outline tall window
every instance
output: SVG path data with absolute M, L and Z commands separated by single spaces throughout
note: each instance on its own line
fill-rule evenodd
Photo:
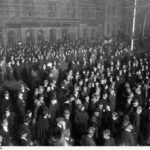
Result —
M 32 16 L 34 12 L 34 9 L 33 4 L 31 0 L 27 0 L 22 3 L 23 7 L 23 12 L 25 16 Z
M 75 18 L 75 3 L 72 3 L 71 6 L 71 18 Z
M 115 16 L 116 12 L 116 7 L 114 5 L 113 10 L 113 16 Z
M 48 5 L 48 16 L 51 17 L 56 17 L 57 15 L 57 4 L 54 2 L 49 2 Z
M 101 9 L 98 9 L 97 7 L 96 12 L 96 19 L 100 19 Z
M 108 7 L 108 15 L 112 14 L 111 13 L 111 7 Z
M 107 34 L 111 33 L 110 32 L 110 26 L 111 25 L 107 24 Z
M 86 7 L 84 7 L 82 12 L 82 16 L 85 20 L 86 19 L 89 17 L 89 9 Z
M 116 32 L 116 24 L 113 24 L 113 31 Z
M 67 3 L 67 17 L 68 19 L 71 15 L 71 7 L 70 3 Z

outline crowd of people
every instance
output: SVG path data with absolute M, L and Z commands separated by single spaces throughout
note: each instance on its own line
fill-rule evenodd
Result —
M 133 55 L 130 50 L 129 42 L 116 39 L 109 39 L 101 41 L 95 40 L 88 40 L 78 39 L 73 41 L 68 40 L 64 41 L 60 40 L 54 43 L 44 42 L 39 42 L 36 46 L 29 43 L 21 43 L 6 48 L 8 49 L 1 49 L 0 76 L 1 87 L 0 88 L 0 122 L 1 126 L 0 131 L 0 146 L 7 146 L 13 145 L 22 146 L 123 146 L 150 145 L 150 79 L 150 53 Z

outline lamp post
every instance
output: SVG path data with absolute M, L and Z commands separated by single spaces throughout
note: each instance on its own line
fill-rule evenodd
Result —
M 143 28 L 142 35 L 144 39 L 145 34 L 145 30 L 147 18 L 147 12 L 145 10 L 144 20 L 143 24 Z
M 136 16 L 137 6 L 136 8 L 137 4 L 137 0 L 135 0 L 134 3 L 134 8 L 133 21 L 132 29 L 131 42 L 131 51 L 133 51 L 134 45 L 134 40 L 135 28 L 135 24 Z

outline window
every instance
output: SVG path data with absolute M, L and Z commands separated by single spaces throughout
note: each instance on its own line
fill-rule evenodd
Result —
M 111 7 L 108 7 L 108 15 L 112 14 L 111 13 Z
M 100 19 L 101 10 L 100 9 L 96 9 L 96 19 Z
M 25 16 L 32 16 L 34 11 L 33 3 L 29 0 L 28 0 L 24 2 L 23 5 L 23 12 Z
M 113 10 L 113 16 L 115 16 L 116 12 L 116 7 L 114 5 Z
M 116 24 L 113 24 L 113 31 L 116 32 Z
M 88 8 L 84 7 L 82 11 L 82 16 L 85 20 L 86 19 L 89 17 L 89 12 Z
M 56 3 L 52 2 L 51 2 L 49 3 L 48 4 L 48 16 L 51 17 L 56 17 L 57 15 L 57 7 Z
M 71 15 L 71 7 L 69 2 L 67 5 L 67 17 L 68 19 Z
M 71 18 L 75 18 L 75 3 L 72 3 L 71 6 Z

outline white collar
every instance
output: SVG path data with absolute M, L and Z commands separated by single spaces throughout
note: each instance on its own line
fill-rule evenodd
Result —
M 125 129 L 125 131 L 130 132 L 132 131 L 129 129 Z
M 22 136 L 21 139 L 25 140 L 26 142 L 27 140 L 27 138 L 26 138 Z

